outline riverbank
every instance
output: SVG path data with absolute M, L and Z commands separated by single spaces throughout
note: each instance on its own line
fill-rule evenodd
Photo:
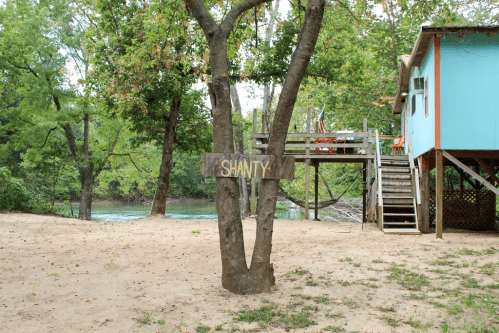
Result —
M 246 296 L 234 295 L 221 288 L 220 280 L 221 270 L 217 222 L 182 220 L 154 217 L 119 223 L 90 222 L 51 216 L 10 213 L 0 215 L 0 257 L 2 273 L 0 277 L 0 321 L 4 332 L 193 332 L 250 330 L 269 332 L 273 331 L 394 332 L 421 331 L 435 332 L 450 331 L 493 331 L 499 329 L 498 238 L 494 233 L 444 232 L 444 240 L 437 240 L 433 234 L 418 236 L 383 235 L 372 225 L 345 223 L 279 219 L 275 221 L 272 260 L 275 268 L 276 286 L 272 293 Z M 243 220 L 247 258 L 250 262 L 255 232 L 255 218 Z

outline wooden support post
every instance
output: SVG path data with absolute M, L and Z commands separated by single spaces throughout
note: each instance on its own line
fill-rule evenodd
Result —
M 371 191 L 373 191 L 372 180 L 372 161 L 370 158 L 367 163 L 367 182 L 368 180 L 367 188 Z M 366 139 L 368 143 L 368 147 L 366 153 L 366 155 L 371 155 L 372 153 L 372 145 L 371 141 L 372 133 L 372 129 L 368 129 L 368 134 Z M 371 212 L 370 217 L 374 216 L 374 212 L 375 206 L 370 198 L 368 198 L 369 201 L 368 208 Z
M 307 158 L 305 162 L 305 219 L 308 220 L 309 218 L 309 193 L 310 171 L 310 158 Z M 311 110 L 309 107 L 307 110 L 307 115 L 306 134 L 310 134 L 311 116 Z M 305 140 L 306 146 L 305 151 L 305 155 L 308 156 L 310 155 L 310 149 L 309 145 L 310 143 L 310 139 L 308 136 Z
M 318 199 L 319 195 L 318 191 L 319 177 L 319 162 L 317 161 L 314 166 L 315 166 L 315 196 L 314 200 L 315 204 L 314 211 L 314 221 L 320 221 L 319 217 L 318 216 Z
M 442 238 L 443 220 L 443 183 L 444 185 L 443 178 L 443 161 L 442 150 L 438 149 L 436 151 L 435 149 L 436 161 L 436 196 L 435 200 L 436 204 L 436 238 Z
M 430 197 L 430 171 L 428 166 L 429 162 L 429 156 L 423 154 L 420 158 L 419 162 L 421 169 L 421 182 L 420 186 L 421 192 L 421 213 L 420 217 L 421 233 L 429 233 L 430 217 L 430 207 L 429 203 Z
M 362 214 L 362 223 L 366 222 L 366 216 L 367 188 L 367 170 L 366 163 L 363 163 L 362 168 L 363 166 L 363 195 Z
M 256 178 L 252 178 L 251 181 L 251 203 L 250 201 L 251 209 L 251 214 L 255 216 L 256 210 Z M 257 128 L 257 109 L 253 109 L 253 134 L 256 134 Z M 256 154 L 256 149 L 252 148 L 252 154 Z M 256 142 L 256 139 L 252 139 L 253 146 Z

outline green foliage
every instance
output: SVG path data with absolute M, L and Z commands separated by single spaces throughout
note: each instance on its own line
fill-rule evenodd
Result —
M 212 177 L 205 177 L 201 175 L 202 163 L 202 155 L 187 155 L 189 154 L 179 152 L 174 154 L 173 162 L 175 166 L 172 170 L 170 178 L 170 192 L 172 197 L 208 198 L 214 197 L 215 179 Z
M 23 180 L 18 178 L 12 177 L 10 170 L 5 167 L 0 167 L 0 207 L 9 210 L 17 209 L 16 210 L 28 209 L 32 207 L 27 203 L 30 202 L 30 194 L 27 190 Z

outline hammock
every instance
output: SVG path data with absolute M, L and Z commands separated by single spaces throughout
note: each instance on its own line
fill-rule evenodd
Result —
M 338 198 L 334 198 L 327 200 L 319 202 L 318 201 L 317 207 L 318 209 L 322 209 L 332 205 L 336 204 L 347 191 L 351 186 L 357 179 L 363 169 L 361 169 L 355 178 L 350 184 L 341 194 Z M 280 185 L 279 184 L 279 188 L 283 194 L 285 198 L 289 200 L 299 206 L 303 208 L 305 208 L 305 201 L 304 201 L 294 198 L 284 191 Z M 313 209 L 312 210 L 316 209 L 315 206 L 315 202 L 309 202 L 309 209 Z

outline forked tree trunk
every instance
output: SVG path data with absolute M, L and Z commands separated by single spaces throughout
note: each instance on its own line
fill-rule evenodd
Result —
M 272 242 L 273 219 L 279 180 L 263 180 L 262 193 L 258 202 L 257 233 L 251 266 L 248 270 L 245 256 L 243 232 L 240 216 L 237 179 L 218 177 L 216 181 L 216 204 L 218 216 L 219 232 L 222 261 L 222 286 L 230 291 L 239 294 L 250 294 L 268 292 L 275 283 L 270 257 Z M 234 153 L 229 79 L 228 74 L 227 40 L 239 15 L 267 0 L 245 0 L 232 8 L 220 26 L 215 22 L 201 0 L 184 0 L 199 23 L 209 43 L 212 80 L 209 84 L 210 99 L 212 103 L 214 151 L 218 153 Z M 283 154 L 287 131 L 300 84 L 314 49 L 320 29 L 324 10 L 324 0 L 310 0 L 300 38 L 296 47 L 277 108 L 271 133 L 269 147 L 269 154 Z
M 243 127 L 241 122 L 242 116 L 242 112 L 240 103 L 237 91 L 236 84 L 230 85 L 230 92 L 232 104 L 235 112 L 238 118 L 234 129 L 235 145 L 237 154 L 245 154 L 245 150 L 243 132 Z M 249 199 L 248 188 L 245 175 L 241 175 L 239 178 L 239 189 L 240 193 L 241 213 L 242 217 L 244 218 L 250 215 L 251 211 L 250 201 Z
M 166 205 L 170 182 L 170 177 L 172 166 L 172 162 L 173 148 L 176 126 L 180 110 L 181 100 L 176 99 L 174 98 L 171 104 L 170 111 L 165 128 L 165 134 L 163 143 L 162 160 L 160 168 L 157 187 L 151 211 L 151 215 L 155 215 L 157 214 L 164 215 L 166 210 Z

